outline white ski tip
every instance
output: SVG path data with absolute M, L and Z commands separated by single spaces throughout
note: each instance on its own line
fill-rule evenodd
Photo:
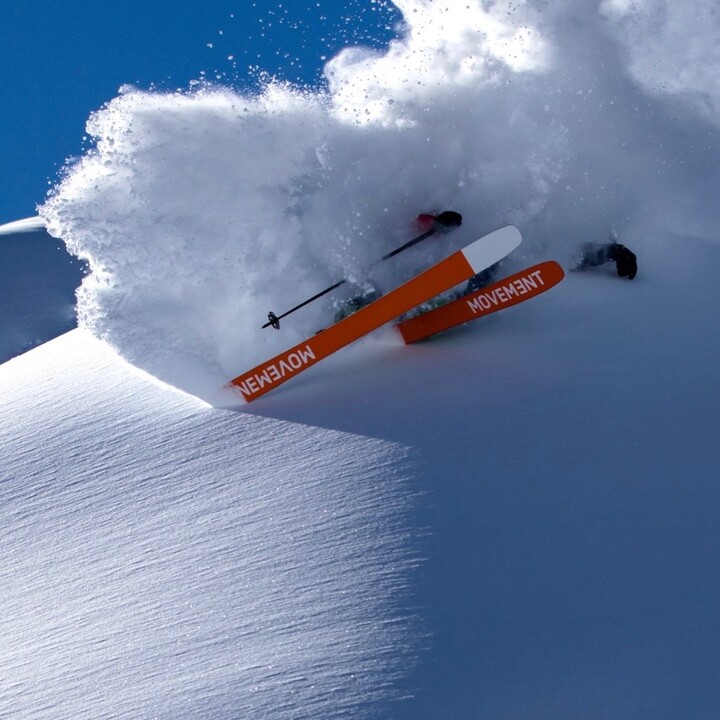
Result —
M 481 272 L 502 259 L 519 246 L 522 241 L 522 236 L 517 227 L 510 225 L 499 229 L 475 241 L 462 250 L 463 254 L 475 273 Z
M 28 232 L 35 232 L 44 229 L 44 224 L 41 218 L 37 217 L 33 217 L 11 222 L 0 226 L 0 235 L 5 235 Z

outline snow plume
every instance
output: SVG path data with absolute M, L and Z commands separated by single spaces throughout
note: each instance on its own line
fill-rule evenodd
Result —
M 714 0 L 695 0 L 690 4 L 676 3 L 666 0 L 603 0 L 602 10 L 617 31 L 629 59 L 629 69 L 633 78 L 652 94 L 676 96 L 696 107 L 704 115 L 716 123 L 720 117 L 720 86 L 717 79 L 720 74 L 720 48 L 717 41 L 720 34 L 720 15 Z
M 466 219 L 460 232 L 431 241 L 373 272 L 373 281 L 387 288 L 466 241 L 512 221 L 527 239 L 516 261 L 552 256 L 565 262 L 579 241 L 603 241 L 614 231 L 641 255 L 652 250 L 653 230 L 671 215 L 697 234 L 709 234 L 719 218 L 708 188 L 717 183 L 720 143 L 715 126 L 706 120 L 715 103 L 712 67 L 697 59 L 713 32 L 703 29 L 691 43 L 682 22 L 696 11 L 679 6 L 587 0 L 505 2 L 397 0 L 406 23 L 385 53 L 354 48 L 343 51 L 326 65 L 327 90 L 306 92 L 272 83 L 257 97 L 220 87 L 167 95 L 127 89 L 88 121 L 95 147 L 69 171 L 41 212 L 50 229 L 94 268 L 79 294 L 81 323 L 116 348 L 125 358 L 167 382 L 215 403 L 215 390 L 232 377 L 325 326 L 344 292 L 325 297 L 285 320 L 281 332 L 260 329 L 269 309 L 281 313 L 344 275 L 362 285 L 372 261 L 413 235 L 412 219 L 419 211 L 460 210 Z M 664 63 L 654 62 L 663 39 L 676 38 Z
M 435 3 L 424 0 L 398 0 L 397 5 L 402 11 L 408 23 L 405 36 L 392 44 L 386 54 L 355 48 L 343 51 L 327 65 L 326 71 L 336 111 L 341 116 L 361 123 L 376 120 L 404 125 L 423 122 L 418 115 L 437 103 L 432 98 L 449 90 L 454 101 L 450 107 L 457 107 L 458 92 L 468 92 L 481 99 L 484 90 L 494 85 L 502 75 L 497 65 L 504 65 L 516 71 L 537 71 L 546 66 L 548 49 L 542 37 L 532 25 L 510 23 L 496 7 L 488 11 L 479 3 Z M 526 3 L 521 2 L 518 7 L 527 11 Z

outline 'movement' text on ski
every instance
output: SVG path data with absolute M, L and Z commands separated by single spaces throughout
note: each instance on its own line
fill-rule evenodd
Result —
M 545 292 L 563 279 L 564 273 L 559 264 L 553 261 L 547 261 L 521 271 L 505 279 L 425 313 L 399 323 L 397 327 L 406 343 L 412 343 L 471 320 L 519 303 Z
M 258 394 L 266 386 L 270 386 L 281 381 L 291 374 L 302 369 L 316 360 L 316 356 L 309 344 L 303 349 L 298 349 L 276 363 L 266 364 L 262 371 L 247 375 L 241 384 L 235 383 L 245 397 Z
M 485 310 L 502 305 L 506 305 L 510 302 L 512 298 L 523 296 L 546 285 L 540 270 L 535 270 L 534 272 L 527 274 L 511 282 L 501 285 L 490 292 L 480 293 L 471 299 L 466 300 L 469 308 L 476 314 Z

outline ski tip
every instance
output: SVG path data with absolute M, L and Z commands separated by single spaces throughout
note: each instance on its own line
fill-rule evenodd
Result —
M 522 236 L 518 228 L 513 225 L 508 225 L 480 238 L 461 251 L 476 273 L 480 272 L 504 258 L 519 246 L 522 241 Z

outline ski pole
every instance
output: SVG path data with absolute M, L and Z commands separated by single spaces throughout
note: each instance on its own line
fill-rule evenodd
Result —
M 461 225 L 462 219 L 460 214 L 452 211 L 445 211 L 433 219 L 433 228 L 412 239 L 380 258 L 375 264 L 385 261 L 411 247 L 438 232 L 446 233 Z M 268 314 L 268 320 L 262 327 L 263 329 L 270 326 L 276 329 L 280 329 L 280 320 L 301 308 L 348 282 L 348 278 L 344 278 L 278 316 L 272 310 Z

